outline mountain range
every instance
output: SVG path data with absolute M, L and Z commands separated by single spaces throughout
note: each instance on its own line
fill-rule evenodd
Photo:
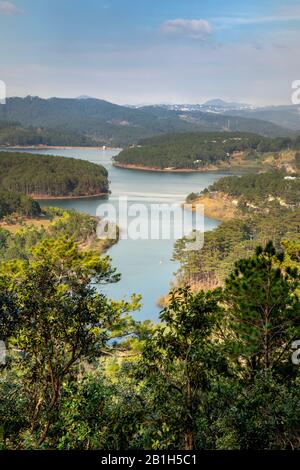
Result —
M 271 137 L 293 135 L 294 131 L 300 129 L 300 115 L 297 107 L 287 107 L 255 108 L 236 103 L 227 103 L 222 100 L 211 100 L 203 105 L 165 105 L 147 106 L 136 108 L 114 104 L 103 100 L 82 96 L 78 98 L 51 98 L 47 99 L 29 96 L 24 98 L 13 97 L 6 100 L 6 104 L 0 106 L 0 120 L 2 124 L 15 122 L 17 126 L 25 128 L 41 129 L 62 134 L 65 130 L 69 135 L 75 134 L 85 141 L 89 141 L 90 145 L 113 145 L 124 146 L 136 143 L 141 139 L 167 133 L 180 132 L 199 132 L 216 131 L 251 132 Z

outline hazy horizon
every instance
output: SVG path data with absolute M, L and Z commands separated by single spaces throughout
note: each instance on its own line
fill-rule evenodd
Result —
M 288 0 L 283 4 L 278 0 L 254 0 L 250 2 L 211 0 L 171 0 L 66 0 L 62 2 L 58 0 L 14 0 L 0 2 L 0 48 L 1 58 L 0 79 L 6 83 L 8 97 L 33 95 L 45 98 L 56 97 L 74 98 L 86 94 L 96 98 L 123 105 L 157 104 L 161 103 L 180 104 L 185 103 L 198 104 L 219 97 L 227 101 L 246 103 L 258 106 L 291 104 L 291 83 L 300 78 L 300 73 L 297 59 L 300 39 L 300 0 Z
M 204 105 L 208 102 L 214 100 L 221 100 L 229 104 L 237 104 L 258 107 L 256 108 L 262 107 L 293 106 L 300 106 L 289 102 L 291 103 L 271 103 L 263 105 L 254 105 L 253 103 L 236 101 L 231 99 L 226 99 L 218 97 L 211 97 L 203 101 L 195 102 L 170 102 L 165 101 L 159 102 L 148 102 L 140 103 L 142 102 L 132 103 L 127 102 L 122 103 L 114 101 L 114 102 L 102 97 L 92 96 L 67 96 L 63 95 L 47 96 L 43 96 L 35 94 L 22 95 L 24 96 L 19 95 L 7 96 L 7 99 L 15 98 L 19 98 L 23 99 L 28 97 L 44 99 L 44 100 L 55 99 L 72 99 L 77 100 L 92 99 L 109 102 L 109 103 L 121 106 L 128 107 L 160 106 L 167 106 L 182 105 L 180 106 L 188 105 Z

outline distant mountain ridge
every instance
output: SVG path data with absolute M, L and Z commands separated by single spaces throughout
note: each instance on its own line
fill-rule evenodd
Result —
M 37 128 L 42 127 L 46 129 L 57 129 L 71 133 L 76 133 L 85 140 L 90 140 L 93 144 L 106 145 L 124 146 L 138 142 L 140 139 L 168 133 L 220 131 L 245 132 L 250 132 L 272 137 L 279 136 L 291 135 L 291 131 L 277 124 L 246 116 L 226 116 L 221 113 L 211 113 L 199 110 L 168 109 L 163 106 L 149 106 L 138 108 L 131 108 L 111 103 L 106 101 L 85 96 L 79 98 L 52 98 L 46 99 L 29 96 L 25 98 L 8 98 L 5 105 L 0 105 L 0 121 L 20 122 L 22 126 L 33 126 Z
M 158 107 L 173 110 L 188 112 L 193 112 L 197 111 L 214 113 L 247 118 L 257 119 L 270 122 L 279 126 L 296 131 L 300 131 L 300 105 L 283 105 L 259 107 L 249 104 L 234 102 L 229 102 L 218 98 L 209 100 L 201 104 L 186 104 L 158 105 Z
M 250 118 L 265 120 L 281 126 L 289 128 L 296 131 L 300 131 L 300 105 L 283 105 L 281 106 L 271 106 L 260 108 L 249 109 L 241 110 L 236 110 L 230 111 L 231 115 Z
M 228 102 L 222 99 L 212 99 L 203 103 L 203 107 L 212 107 L 228 109 L 244 109 L 253 108 L 253 106 L 248 104 L 236 102 Z

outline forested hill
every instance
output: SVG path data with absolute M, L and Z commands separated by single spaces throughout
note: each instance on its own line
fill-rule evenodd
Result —
M 81 139 L 85 138 L 92 141 L 94 145 L 101 144 L 124 146 L 135 143 L 140 139 L 168 133 L 202 131 L 232 131 L 253 132 L 268 136 L 275 136 L 290 135 L 292 131 L 267 121 L 237 116 L 233 118 L 217 114 L 199 112 L 192 114 L 188 112 L 169 110 L 153 106 L 136 109 L 110 103 L 106 101 L 91 98 L 85 99 L 67 99 L 59 98 L 43 99 L 31 96 L 24 98 L 8 98 L 5 105 L 0 106 L 0 121 L 8 122 L 15 121 L 26 127 L 31 126 L 38 128 L 44 128 L 44 132 L 55 130 L 57 141 L 51 140 L 52 144 L 59 145 L 59 130 L 71 134 L 75 132 L 80 135 Z
M 191 240 L 183 238 L 176 243 L 174 259 L 180 262 L 179 278 L 193 284 L 206 288 L 210 288 L 223 284 L 225 278 L 234 268 L 235 262 L 241 258 L 246 258 L 258 243 L 265 245 L 270 239 L 277 248 L 281 249 L 290 244 L 292 250 L 291 254 L 293 261 L 300 262 L 299 254 L 300 188 L 300 177 L 287 175 L 282 172 L 277 171 L 258 174 L 247 174 L 240 176 L 230 176 L 222 178 L 200 193 L 196 194 L 191 193 L 186 200 L 197 208 L 196 204 L 204 205 L 204 213 L 208 216 L 219 218 L 222 222 L 216 229 L 205 233 L 205 241 L 203 249 L 192 252 L 186 249 Z
M 37 155 L 14 152 L 0 152 L 0 191 L 9 191 L 23 193 L 37 198 L 50 197 L 68 197 L 91 196 L 108 192 L 108 182 L 106 169 L 100 165 L 71 158 L 43 155 Z
M 35 201 L 31 198 L 23 194 L 8 192 L 0 192 L 0 220 L 4 217 L 9 216 L 15 214 L 22 216 L 31 217 L 38 217 L 41 213 L 41 209 L 37 201 Z
M 244 133 L 198 133 L 172 134 L 141 140 L 139 145 L 127 148 L 115 157 L 116 164 L 142 166 L 163 169 L 167 168 L 178 169 L 190 169 L 192 170 L 203 169 L 213 165 L 230 165 L 233 156 L 237 152 L 247 152 L 246 158 L 250 161 L 255 160 L 262 154 L 269 152 L 276 152 L 284 150 L 300 148 L 300 137 L 293 139 L 288 137 L 282 138 L 267 138 L 256 134 Z
M 300 176 L 295 174 L 294 176 L 288 175 L 282 171 L 273 171 L 262 173 L 251 173 L 240 176 L 228 176 L 220 179 L 200 193 L 192 193 L 187 196 L 186 202 L 192 205 L 194 210 L 197 210 L 198 204 L 203 205 L 206 215 L 210 217 L 225 221 L 235 218 L 241 220 L 246 216 L 255 214 L 259 214 L 263 216 L 284 211 L 292 211 L 299 210 L 300 206 Z
M 222 192 L 230 196 L 239 200 L 240 204 L 247 203 L 264 206 L 265 207 L 270 203 L 276 203 L 293 207 L 300 205 L 300 177 L 296 177 L 287 176 L 281 172 L 268 172 L 270 173 L 252 174 L 248 174 L 241 176 L 233 176 L 223 177 L 208 188 L 208 192 Z
M 65 128 L 60 127 L 46 128 L 42 127 L 26 126 L 18 122 L 6 121 L 0 121 L 0 146 L 35 146 L 39 145 L 56 146 L 88 146 L 95 145 L 95 143 L 91 137 Z M 97 144 L 101 144 L 98 141 Z

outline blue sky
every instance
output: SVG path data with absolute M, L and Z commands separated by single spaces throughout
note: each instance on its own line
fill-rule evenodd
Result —
M 228 0 L 23 0 L 0 1 L 0 80 L 5 80 L 9 96 L 39 95 L 44 97 L 57 96 L 73 97 L 84 94 L 120 103 L 155 103 L 162 102 L 199 103 L 211 98 L 218 97 L 261 105 L 270 104 L 290 103 L 292 81 L 300 78 L 300 0 L 259 0 L 246 1 Z

